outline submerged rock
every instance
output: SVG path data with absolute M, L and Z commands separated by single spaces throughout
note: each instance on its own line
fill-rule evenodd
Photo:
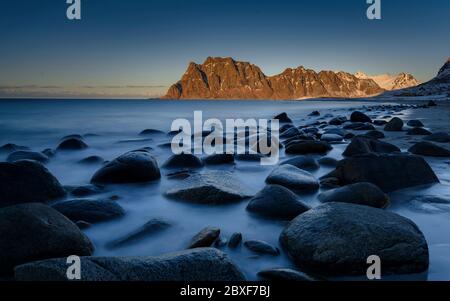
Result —
M 424 138 L 424 140 L 432 141 L 435 142 L 446 143 L 450 142 L 450 136 L 448 133 L 442 132 L 436 132 L 438 133 L 434 133 Z
M 377 208 L 385 208 L 389 203 L 389 197 L 382 191 L 376 186 L 370 183 L 361 182 L 361 183 L 352 184 L 342 187 L 327 191 L 319 194 L 318 198 L 320 202 L 326 203 L 335 202 L 356 204 L 369 206 Z
M 383 268 L 383 274 L 404 274 L 425 272 L 428 268 L 429 262 L 428 246 L 423 234 L 412 221 L 393 213 L 370 207 L 351 204 L 337 203 L 329 203 L 315 208 L 297 217 L 284 229 L 280 236 L 280 241 L 288 253 L 299 267 L 307 271 L 321 275 L 365 275 L 367 270 L 367 258 L 375 254 L 380 257 Z
M 385 192 L 390 192 L 401 189 L 415 186 L 438 183 L 440 182 L 437 177 L 429 165 L 422 157 L 409 155 L 376 155 L 372 154 L 353 157 L 345 159 L 339 162 L 335 170 L 322 178 L 335 178 L 339 180 L 340 185 L 354 184 L 360 182 L 369 182 L 376 185 Z
M 166 196 L 184 201 L 196 203 L 209 204 L 221 204 L 239 201 L 250 197 L 251 195 L 230 172 L 211 171 L 203 174 L 195 174 L 180 182 L 180 184 L 171 189 L 166 192 Z
M 66 257 L 72 255 L 84 256 L 92 254 L 94 247 L 88 238 L 81 232 L 77 226 L 62 215 L 47 205 L 35 203 L 27 203 L 0 209 L 0 275 L 12 274 L 14 266 L 29 262 L 51 258 Z
M 395 117 L 392 119 L 385 125 L 384 130 L 387 131 L 402 131 L 404 123 L 403 122 L 400 118 L 396 117 Z
M 282 165 L 274 169 L 269 175 L 265 181 L 269 184 L 277 184 L 294 190 L 298 190 L 313 191 L 319 189 L 319 182 L 308 172 L 300 169 L 292 165 L 286 164 L 287 165 Z
M 294 282 L 301 281 L 317 281 L 314 278 L 302 272 L 287 268 L 275 268 L 273 269 L 269 269 L 263 270 L 258 272 L 257 275 L 262 278 L 269 281 L 282 282 L 288 281 L 289 282 L 296 281 Z
M 297 196 L 287 188 L 277 185 L 268 185 L 251 199 L 247 207 L 248 211 L 269 217 L 290 220 L 302 213 L 310 209 L 308 206 L 297 200 Z
M 228 245 L 229 248 L 233 249 L 238 247 L 242 241 L 242 234 L 238 232 L 232 234 L 229 240 Z
M 80 138 L 76 137 L 72 138 L 68 138 L 66 139 L 58 145 L 57 150 L 60 151 L 62 150 L 67 151 L 82 150 L 88 148 L 88 145 Z
M 332 148 L 332 147 L 328 142 L 324 141 L 297 141 L 286 146 L 286 148 L 285 152 L 288 154 L 323 154 L 328 152 L 333 149 Z
M 177 281 L 181 282 L 204 281 L 246 281 L 245 276 L 226 254 L 214 248 L 200 248 L 168 254 L 157 257 L 81 257 L 82 281 Z M 65 258 L 61 258 L 31 263 L 19 266 L 15 268 L 15 280 L 22 281 L 67 281 L 67 266 Z
M 101 200 L 77 199 L 62 202 L 52 205 L 53 208 L 71 220 L 75 222 L 82 220 L 91 223 L 106 221 L 120 217 L 126 214 L 124 210 L 117 202 Z
M 203 162 L 197 157 L 195 155 L 189 154 L 180 154 L 178 155 L 174 155 L 169 158 L 163 165 L 164 168 L 172 169 L 179 168 L 200 168 L 203 166 Z
M 381 141 L 364 137 L 355 137 L 347 147 L 345 151 L 343 152 L 343 156 L 349 157 L 359 155 L 374 153 L 389 153 L 402 152 L 399 148 L 394 145 Z
M 409 152 L 413 154 L 426 156 L 439 157 L 450 157 L 450 150 L 432 143 L 430 142 L 419 142 L 412 146 L 409 150 Z
M 129 233 L 107 244 L 108 248 L 113 248 L 122 247 L 128 245 L 152 235 L 159 233 L 169 228 L 171 224 L 163 220 L 154 218 L 140 227 Z
M 372 123 L 372 121 L 370 117 L 369 117 L 365 114 L 359 111 L 355 111 L 351 114 L 350 119 L 350 121 L 353 122 Z
M 285 165 L 287 164 L 292 165 L 298 168 L 311 171 L 319 169 L 320 167 L 316 160 L 312 157 L 306 156 L 297 156 L 292 158 L 291 158 L 284 161 L 279 164 L 281 165 Z
M 142 150 L 125 153 L 107 164 L 95 173 L 91 180 L 92 183 L 107 184 L 135 183 L 148 182 L 160 179 L 161 175 L 157 162 L 153 156 L 148 151 Z
M 29 202 L 47 202 L 63 198 L 66 194 L 66 192 L 58 181 L 40 162 L 26 160 L 24 161 L 17 161 L 13 163 L 8 163 L 0 162 L 0 207 Z
M 211 227 L 206 227 L 193 237 L 188 247 L 188 249 L 198 248 L 205 247 L 210 247 L 218 238 L 220 234 L 220 230 L 219 228 Z
M 278 256 L 280 253 L 279 249 L 271 245 L 266 242 L 258 240 L 250 240 L 244 242 L 244 246 L 253 252 L 261 254 L 266 254 L 276 256 Z
M 50 160 L 49 159 L 45 154 L 36 152 L 28 151 L 16 151 L 8 155 L 6 161 L 9 162 L 13 162 L 23 160 L 32 160 L 37 161 L 41 163 L 46 163 Z

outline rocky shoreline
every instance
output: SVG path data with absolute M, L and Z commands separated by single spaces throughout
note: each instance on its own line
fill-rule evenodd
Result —
M 255 195 L 229 171 L 203 169 L 221 165 L 260 164 L 249 157 L 224 157 L 218 154 L 203 159 L 192 155 L 173 156 L 166 161 L 158 161 L 153 154 L 154 145 L 129 151 L 108 162 L 99 157 L 87 157 L 81 164 L 94 164 L 98 167 L 89 184 L 75 187 L 64 186 L 45 166 L 57 152 L 78 152 L 90 147 L 83 135 L 65 136 L 55 148 L 38 152 L 25 146 L 9 144 L 0 147 L 0 152 L 6 156 L 6 162 L 0 162 L 0 276 L 17 280 L 66 280 L 65 256 L 80 255 L 84 281 L 239 281 L 250 277 L 225 253 L 243 247 L 257 256 L 279 256 L 286 253 L 297 268 L 277 267 L 261 270 L 257 275 L 266 280 L 306 280 L 365 275 L 367 256 L 377 255 L 381 258 L 385 275 L 421 274 L 429 268 L 429 248 L 425 236 L 412 220 L 387 210 L 391 203 L 389 194 L 401 189 L 438 184 L 441 180 L 427 161 L 429 157 L 444 165 L 450 159 L 448 124 L 445 114 L 450 112 L 449 104 L 430 102 L 423 103 L 366 106 L 337 115 L 312 112 L 307 122 L 295 123 L 296 118 L 288 113 L 276 116 L 282 122 L 281 141 L 286 158 L 267 175 L 265 187 Z M 113 185 L 158 183 L 164 176 L 178 183 L 163 193 L 168 199 L 201 206 L 246 202 L 248 214 L 287 223 L 279 237 L 281 248 L 263 240 L 247 239 L 245 229 L 223 238 L 220 228 L 207 226 L 192 238 L 184 251 L 153 257 L 94 257 L 94 244 L 83 231 L 97 223 L 121 218 L 127 214 L 117 201 L 118 195 L 103 199 L 95 197 Z M 161 219 L 153 219 L 123 237 L 111 239 L 110 248 L 120 247 L 171 229 L 171 223 Z M 299 195 L 317 192 L 318 206 L 309 206 Z M 159 130 L 146 129 L 140 135 L 143 140 L 167 133 Z M 326 167 L 332 170 L 319 179 L 311 172 Z M 337 160 L 328 155 L 342 146 L 342 160 Z M 406 118 L 404 111 L 412 112 Z

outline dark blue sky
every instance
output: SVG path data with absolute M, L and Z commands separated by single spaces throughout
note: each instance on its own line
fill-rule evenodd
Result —
M 261 67 L 266 74 L 271 75 L 280 72 L 287 67 L 305 66 L 314 69 L 344 70 L 350 72 L 361 70 L 369 74 L 409 72 L 422 81 L 431 79 L 450 54 L 450 0 L 382 0 L 382 21 L 369 21 L 366 17 L 366 0 L 310 0 L 306 1 L 266 0 L 82 0 L 82 21 L 68 21 L 65 14 L 67 5 L 65 0 L 0 0 L 0 86 L 30 86 L 53 88 L 67 86 L 100 86 L 117 87 L 136 86 L 156 92 L 161 91 L 180 78 L 189 61 L 203 62 L 207 56 L 231 56 L 239 60 L 249 61 Z

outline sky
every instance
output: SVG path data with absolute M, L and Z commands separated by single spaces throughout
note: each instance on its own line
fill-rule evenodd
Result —
M 303 66 L 316 70 L 341 70 L 353 73 L 359 71 L 371 74 L 408 72 L 423 82 L 432 78 L 450 55 L 450 0 L 381 0 L 382 20 L 368 20 L 366 16 L 367 0 L 294 0 L 81 0 L 81 20 L 68 20 L 66 16 L 67 0 L 0 0 L 0 97 L 109 97 L 130 98 L 155 97 L 164 94 L 169 86 L 179 80 L 191 61 L 201 63 L 209 56 L 228 56 L 258 65 L 266 75 L 274 75 L 289 67 Z

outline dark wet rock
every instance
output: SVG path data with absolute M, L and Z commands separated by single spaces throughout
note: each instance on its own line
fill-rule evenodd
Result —
M 301 169 L 313 171 L 319 169 L 320 167 L 316 160 L 312 157 L 306 156 L 297 156 L 292 158 L 291 158 L 281 162 L 280 165 L 282 165 L 289 164 Z
M 276 256 L 278 256 L 280 253 L 279 249 L 271 245 L 266 242 L 258 240 L 250 240 L 244 242 L 244 246 L 253 252 L 261 254 L 266 254 Z
M 85 197 L 95 195 L 104 192 L 104 187 L 96 185 L 84 185 L 82 186 L 75 187 L 70 191 L 71 195 L 72 195 L 76 197 Z
M 69 138 L 65 140 L 58 145 L 57 150 L 60 151 L 62 150 L 67 151 L 82 150 L 88 148 L 88 146 L 82 139 L 76 138 Z
M 288 117 L 287 113 L 283 112 L 285 113 L 282 113 L 274 117 L 274 119 L 279 120 L 280 123 L 292 123 L 292 120 Z
M 234 281 L 246 281 L 245 276 L 226 254 L 214 248 L 200 248 L 168 254 L 157 257 L 81 257 L 81 263 L 82 279 L 85 281 L 140 281 L 144 282 L 153 281 L 176 281 L 181 282 L 204 281 L 221 281 L 225 282 Z M 22 281 L 67 281 L 67 264 L 65 258 L 30 263 L 16 267 L 15 272 L 15 280 Z
M 321 275 L 365 275 L 367 270 L 367 257 L 375 254 L 380 257 L 382 263 L 384 275 L 418 273 L 427 271 L 429 263 L 429 258 L 427 242 L 418 227 L 410 220 L 393 213 L 371 207 L 341 203 L 329 203 L 315 208 L 297 217 L 284 229 L 280 236 L 280 242 L 299 267 L 303 270 Z
M 87 165 L 96 164 L 100 164 L 104 163 L 104 159 L 102 157 L 98 156 L 90 156 L 78 161 L 78 163 Z
M 81 232 L 77 226 L 62 215 L 47 205 L 36 203 L 28 203 L 8 207 L 0 209 L 0 275 L 12 274 L 14 267 L 21 264 L 44 259 L 74 255 L 84 256 L 92 254 L 94 248 L 89 239 Z
M 308 172 L 298 168 L 292 165 L 286 164 L 287 165 L 282 165 L 274 169 L 269 175 L 265 181 L 269 184 L 275 184 L 279 185 L 295 190 L 313 191 L 319 189 L 319 182 Z
M 450 142 L 450 136 L 448 133 L 442 132 L 436 132 L 438 133 L 434 133 L 424 138 L 424 140 L 432 141 L 435 142 L 446 143 Z
M 352 113 L 350 117 L 350 121 L 353 122 L 371 123 L 372 121 L 370 117 L 363 113 L 359 111 L 356 111 Z
M 343 128 L 347 130 L 362 131 L 366 131 L 375 130 L 375 128 L 372 124 L 368 123 L 363 123 L 358 122 L 354 123 L 351 123 L 344 126 Z
M 107 184 L 134 183 L 148 182 L 160 179 L 161 175 L 157 162 L 153 156 L 147 151 L 133 151 L 120 156 L 107 164 L 95 173 L 91 180 L 92 183 Z
M 236 232 L 232 234 L 228 242 L 228 247 L 232 249 L 236 248 L 241 244 L 242 240 L 242 234 L 238 232 Z
M 432 143 L 423 141 L 424 142 L 419 142 L 412 146 L 409 150 L 410 153 L 418 155 L 436 157 L 450 157 L 450 150 Z
M 274 268 L 272 269 L 268 269 L 260 271 L 256 274 L 260 277 L 268 281 L 280 282 L 284 282 L 286 281 L 290 282 L 295 281 L 295 282 L 306 281 L 317 281 L 316 279 L 302 272 L 287 268 Z
M 24 151 L 29 150 L 29 148 L 25 146 L 16 145 L 16 144 L 9 143 L 0 147 L 0 154 L 8 154 L 17 151 Z
M 125 213 L 124 209 L 116 202 L 104 200 L 77 199 L 62 202 L 52 205 L 53 208 L 71 220 L 75 222 L 80 220 L 85 221 L 89 223 L 94 223 L 106 221 L 122 217 Z
M 328 142 L 322 141 L 299 141 L 286 146 L 285 152 L 288 154 L 323 154 L 329 152 L 332 148 L 332 147 Z
M 369 182 L 376 185 L 385 192 L 390 192 L 401 189 L 415 186 L 439 183 L 439 180 L 429 165 L 422 157 L 402 154 L 396 155 L 376 155 L 375 154 L 358 156 L 345 159 L 339 162 L 335 170 L 322 178 L 338 178 L 341 186 L 361 182 Z
M 239 201 L 250 197 L 251 195 L 249 191 L 229 172 L 217 171 L 213 171 L 202 174 L 195 174 L 184 180 L 174 187 L 166 192 L 166 196 L 176 199 L 189 202 L 205 204 L 221 204 Z
M 388 206 L 389 202 L 389 197 L 375 185 L 370 183 L 360 182 L 362 183 L 357 183 L 338 188 L 321 193 L 318 197 L 319 201 L 326 203 L 336 202 L 343 203 L 349 203 L 369 206 L 377 208 L 384 208 Z
M 163 165 L 164 168 L 172 169 L 181 168 L 200 168 L 203 166 L 203 162 L 197 157 L 195 155 L 189 154 L 180 154 L 178 155 L 174 155 L 169 158 Z
M 387 124 L 387 121 L 383 120 L 374 120 L 373 123 L 374 125 L 379 126 L 383 126 Z
M 427 136 L 432 134 L 431 132 L 423 128 L 419 127 L 415 127 L 415 128 L 410 129 L 407 131 L 407 135 L 418 135 Z
M 75 223 L 80 230 L 82 230 L 90 228 L 92 225 L 93 224 L 83 221 L 78 221 Z
M 300 214 L 310 209 L 308 206 L 297 200 L 297 196 L 291 191 L 283 186 L 275 185 L 268 185 L 251 199 L 247 207 L 247 211 L 272 218 L 291 220 Z
M 419 120 L 409 120 L 407 123 L 408 126 L 413 127 L 424 127 L 424 124 Z
M 385 137 L 384 133 L 376 130 L 372 130 L 367 132 L 363 135 L 362 136 L 373 139 L 381 139 L 385 138 Z
M 220 229 L 213 227 L 207 227 L 203 229 L 191 239 L 191 241 L 188 247 L 188 249 L 207 247 L 210 247 L 218 238 L 220 234 Z
M 355 137 L 347 147 L 343 153 L 343 156 L 349 157 L 354 156 L 365 154 L 374 153 L 384 154 L 385 153 L 389 153 L 402 152 L 399 148 L 394 145 L 379 140 L 362 137 Z
M 58 181 L 42 164 L 35 161 L 26 160 L 12 163 L 0 163 L 0 207 L 31 202 L 47 202 L 63 198 L 66 194 L 66 192 Z
M 203 158 L 203 160 L 204 164 L 209 165 L 214 165 L 229 164 L 233 164 L 234 162 L 234 155 L 232 154 L 213 154 Z
M 55 152 L 53 149 L 49 148 L 48 148 L 44 150 L 43 149 L 42 154 L 43 154 L 49 158 L 54 157 L 56 153 Z
M 323 166 L 330 167 L 336 167 L 339 161 L 331 157 L 323 157 L 318 160 L 318 163 Z
M 146 129 L 142 131 L 139 135 L 145 136 L 148 135 L 158 135 L 165 134 L 164 132 L 159 130 L 153 129 Z
M 161 219 L 156 218 L 152 219 L 143 225 L 131 232 L 107 244 L 108 248 L 114 248 L 126 246 L 135 243 L 135 242 L 156 234 L 160 233 L 165 230 L 172 226 L 171 224 Z
M 395 117 L 392 119 L 385 125 L 384 130 L 387 131 L 391 131 L 395 132 L 396 131 L 402 131 L 404 123 L 403 122 L 400 118 L 396 117 Z
M 6 160 L 8 162 L 13 162 L 23 160 L 32 160 L 37 161 L 41 163 L 47 163 L 50 159 L 45 155 L 41 153 L 29 151 L 17 151 L 10 154 L 9 155 Z
M 337 134 L 323 134 L 320 139 L 323 141 L 330 142 L 339 142 L 343 141 L 343 136 L 341 136 Z
M 336 117 L 332 119 L 329 122 L 330 125 L 341 125 L 349 120 L 345 117 Z

